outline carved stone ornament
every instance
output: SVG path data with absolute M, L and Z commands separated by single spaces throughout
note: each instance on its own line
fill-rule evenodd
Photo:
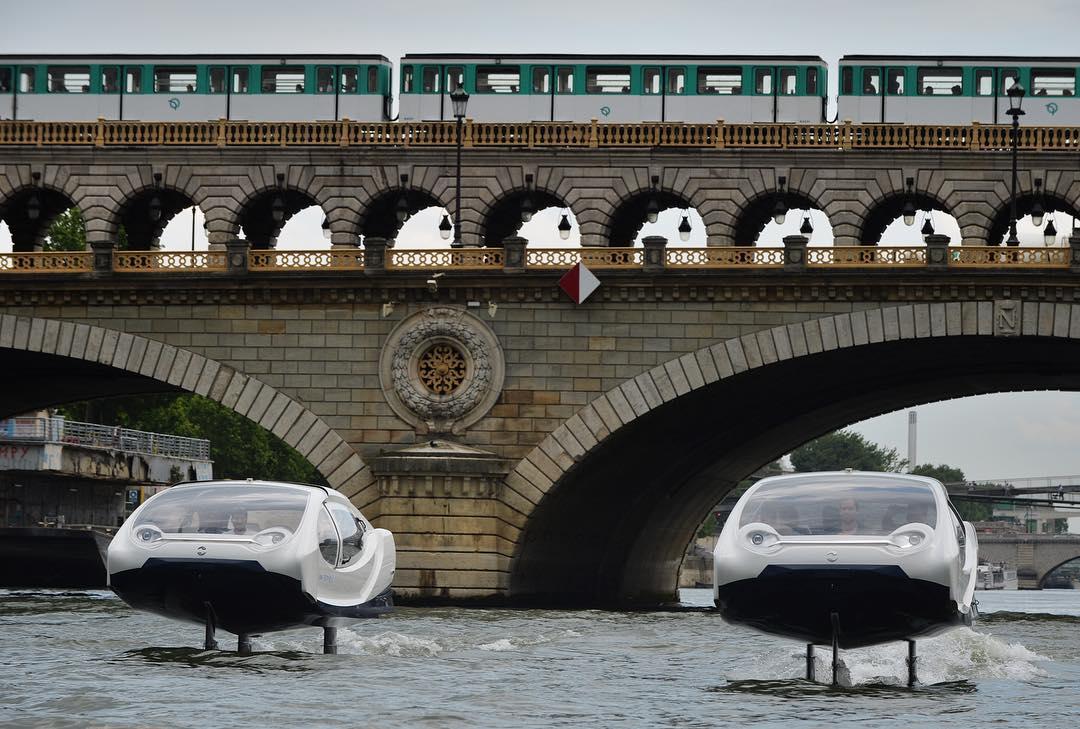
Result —
M 407 317 L 392 331 L 384 345 L 380 358 L 380 381 L 388 403 L 395 413 L 422 433 L 460 433 L 484 416 L 496 402 L 501 391 L 505 375 L 505 363 L 501 347 L 494 333 L 483 321 L 462 309 L 447 307 L 432 307 Z

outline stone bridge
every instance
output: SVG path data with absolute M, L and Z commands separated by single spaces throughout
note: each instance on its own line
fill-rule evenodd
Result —
M 1046 535 L 1031 534 L 1017 536 L 995 535 L 979 535 L 979 558 L 995 562 L 1003 562 L 1017 568 L 1018 578 L 1021 588 L 1036 589 L 1041 588 L 1047 575 L 1057 568 L 1070 561 L 1080 558 L 1080 536 L 1064 534 L 1060 535 Z

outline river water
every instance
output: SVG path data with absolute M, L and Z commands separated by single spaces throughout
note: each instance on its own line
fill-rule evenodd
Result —
M 108 591 L 0 591 L 0 725 L 23 727 L 540 727 L 717 727 L 735 723 L 751 727 L 810 726 L 908 727 L 1039 726 L 1068 727 L 1080 724 L 1080 591 L 978 592 L 984 618 L 974 627 L 919 641 L 921 685 L 907 689 L 904 644 L 844 651 L 843 687 L 804 682 L 804 646 L 728 625 L 703 608 L 712 604 L 710 590 L 683 590 L 683 611 L 626 613 L 595 611 L 407 608 L 339 632 L 339 655 L 321 655 L 321 630 L 307 629 L 253 639 L 254 656 L 201 649 L 202 628 L 132 611 Z M 818 678 L 828 680 L 827 650 L 818 650 Z

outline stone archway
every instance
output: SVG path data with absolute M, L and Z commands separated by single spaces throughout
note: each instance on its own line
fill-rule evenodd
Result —
M 863 220 L 862 228 L 859 239 L 862 245 L 878 245 L 887 227 L 903 214 L 905 205 L 910 200 L 916 211 L 923 210 L 930 210 L 939 211 L 952 215 L 952 211 L 941 201 L 935 197 L 922 192 L 909 195 L 905 193 L 892 194 L 877 202 L 867 213 Z
M 1077 206 L 1064 197 L 1052 192 L 1036 194 L 1017 195 L 1016 203 L 1018 221 L 1033 212 L 1035 201 L 1039 201 L 1048 215 L 1054 212 L 1061 212 L 1074 217 L 1080 216 L 1080 211 Z M 987 245 L 998 245 L 1008 232 L 1011 219 L 1011 206 L 1007 200 L 995 213 L 989 228 Z
M 403 213 L 410 216 L 421 210 L 444 205 L 430 191 L 416 187 L 392 189 L 372 198 L 364 212 L 361 224 L 361 232 L 365 239 L 369 237 L 383 238 L 389 241 L 395 240 L 405 221 L 398 218 Z
M 823 210 L 823 206 L 802 192 L 790 190 L 783 192 L 771 192 L 760 195 L 747 202 L 738 215 L 734 227 L 734 241 L 737 246 L 759 245 L 758 239 L 772 218 L 776 203 L 781 200 L 785 203 L 787 211 L 806 210 Z

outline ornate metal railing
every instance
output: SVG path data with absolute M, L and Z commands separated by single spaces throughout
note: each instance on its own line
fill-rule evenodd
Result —
M 164 251 L 114 251 L 113 256 L 113 270 L 119 272 L 206 272 L 226 270 L 225 252 L 203 251 L 182 252 Z
M 748 124 L 656 122 L 630 123 L 564 122 L 500 123 L 467 121 L 462 125 L 462 146 L 471 147 L 655 148 L 864 149 L 911 149 L 1005 151 L 1012 149 L 1009 125 L 829 124 Z M 147 122 L 108 120 L 73 122 L 21 121 L 0 121 L 0 146 L 94 146 L 98 147 L 167 146 L 212 147 L 291 146 L 314 147 L 445 147 L 457 144 L 456 127 L 453 122 L 362 122 L 358 121 L 286 122 L 209 121 L 201 122 Z M 1080 150 L 1080 126 L 1021 127 L 1017 145 L 1023 150 Z
M 93 255 L 90 251 L 63 252 L 36 252 L 0 254 L 0 273 L 7 274 L 39 274 L 89 272 L 93 270 Z
M 454 249 L 392 249 L 387 252 L 387 268 L 397 270 L 423 270 L 438 269 L 469 270 L 500 269 L 503 265 L 503 251 L 499 248 L 458 248 Z
M 84 447 L 101 448 L 136 453 L 205 461 L 210 459 L 210 440 L 192 438 L 68 420 L 58 417 L 16 417 L 0 420 L 0 441 L 43 442 L 76 445 Z
M 705 248 L 672 248 L 666 250 L 666 266 L 675 269 L 711 268 L 759 268 L 780 267 L 784 264 L 783 249 L 759 247 L 707 247 Z
M 641 267 L 643 251 L 639 248 L 581 248 L 551 249 L 530 249 L 526 248 L 526 268 L 544 268 L 567 269 L 582 261 L 588 268 L 602 269 L 632 269 Z
M 353 250 L 332 250 L 286 251 L 266 250 L 252 251 L 249 255 L 249 271 L 297 271 L 328 270 L 346 271 L 351 270 L 364 270 L 364 257 L 362 248 Z
M 814 267 L 854 267 L 877 266 L 897 267 L 906 266 L 926 266 L 926 247 L 893 247 L 861 246 L 837 247 L 817 247 L 807 248 L 807 265 Z
M 950 257 L 949 266 L 974 268 L 1068 268 L 1070 259 L 1070 248 L 990 247 L 962 246 L 949 248 Z

